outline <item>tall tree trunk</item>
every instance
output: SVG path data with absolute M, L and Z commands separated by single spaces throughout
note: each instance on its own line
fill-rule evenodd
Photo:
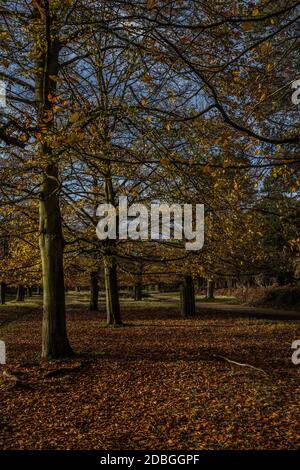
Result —
M 27 294 L 30 299 L 32 296 L 32 287 L 31 286 L 27 288 Z
M 191 276 L 185 276 L 183 284 L 180 291 L 181 297 L 181 313 L 185 316 L 191 316 L 195 315 L 195 293 L 193 280 Z
M 23 285 L 19 284 L 17 287 L 16 300 L 17 302 L 24 301 L 25 293 Z
M 90 301 L 89 310 L 94 311 L 98 311 L 99 309 L 98 305 L 99 289 L 99 275 L 98 271 L 94 271 L 90 273 Z
M 104 275 L 105 279 L 106 299 L 107 321 L 107 325 L 122 325 L 120 310 L 119 297 L 117 275 L 117 270 L 115 261 L 112 255 L 110 257 L 105 259 L 104 264 Z
M 215 284 L 213 280 L 209 279 L 207 281 L 207 293 L 206 298 L 209 299 L 213 299 L 214 297 L 214 290 Z
M 6 286 L 5 282 L 1 282 L 0 285 L 0 304 L 3 305 L 5 304 L 6 298 Z
M 67 337 L 65 311 L 65 294 L 64 281 L 63 258 L 64 241 L 62 231 L 58 191 L 59 184 L 57 167 L 54 165 L 48 165 L 41 190 L 40 201 L 40 246 L 42 262 L 43 284 L 43 304 L 42 347 L 42 358 L 56 358 L 68 356 L 72 354 L 72 350 Z
M 42 358 L 56 358 L 70 356 L 72 352 L 67 336 L 66 327 L 63 258 L 64 243 L 62 231 L 59 197 L 60 185 L 56 152 L 49 144 L 40 142 L 38 152 L 43 172 L 41 178 L 39 216 L 40 228 L 39 226 L 40 236 L 39 241 L 42 264 L 43 290 L 42 354 Z M 56 95 L 57 87 L 57 77 L 59 73 L 59 56 L 62 45 L 59 37 L 60 33 L 53 21 L 52 13 L 49 0 L 42 2 L 33 2 L 36 15 L 39 20 L 39 33 L 35 37 L 35 45 L 39 52 L 36 58 L 35 99 L 38 122 L 37 127 L 41 134 L 55 132 L 52 97 Z

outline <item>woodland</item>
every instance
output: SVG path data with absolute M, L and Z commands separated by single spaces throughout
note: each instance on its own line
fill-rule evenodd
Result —
M 0 0 L 0 272 L 0 340 L 6 344 L 6 364 L 0 365 L 0 449 L 294 449 L 299 447 L 299 368 L 291 360 L 291 342 L 300 339 L 300 158 L 299 154 L 300 136 L 300 2 L 293 0 L 221 0 L 214 2 L 191 0 Z M 118 211 L 118 198 L 127 196 L 128 205 L 142 204 L 149 209 L 152 203 L 204 206 L 204 244 L 200 250 L 186 250 L 185 239 L 98 239 L 99 204 L 111 204 Z

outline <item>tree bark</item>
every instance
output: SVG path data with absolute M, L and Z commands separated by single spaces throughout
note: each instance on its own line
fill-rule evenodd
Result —
M 1 282 L 0 285 L 0 304 L 3 305 L 5 304 L 6 300 L 6 286 L 5 282 Z
M 114 258 L 111 256 L 105 260 L 104 265 L 104 275 L 105 279 L 106 299 L 107 321 L 107 325 L 122 325 L 121 315 L 120 311 L 119 296 L 118 288 L 117 273 L 116 264 Z
M 142 299 L 142 284 L 140 283 L 135 283 L 134 288 L 134 300 L 137 301 L 141 301 Z
M 16 300 L 18 302 L 24 301 L 25 293 L 23 285 L 19 284 L 17 287 Z
M 215 284 L 213 280 L 207 280 L 207 293 L 206 298 L 209 299 L 213 299 L 214 297 L 214 290 Z
M 27 294 L 30 299 L 32 296 L 32 287 L 28 287 L 27 290 Z
M 95 271 L 90 273 L 90 301 L 89 310 L 92 311 L 98 311 L 99 309 L 98 305 L 99 289 L 99 275 L 98 271 Z
M 72 352 L 67 336 L 66 328 L 63 256 L 64 244 L 61 221 L 61 214 L 59 200 L 60 185 L 57 160 L 57 156 L 49 144 L 40 142 L 38 151 L 41 162 L 42 173 L 40 189 L 39 224 L 40 237 L 39 241 L 42 264 L 43 292 L 42 352 L 42 358 L 57 358 L 70 356 Z M 42 133 L 55 131 L 52 104 L 52 97 L 56 95 L 57 80 L 52 78 L 59 75 L 59 54 L 62 47 L 59 37 L 59 31 L 54 26 L 49 1 L 42 2 L 35 6 L 37 15 L 40 19 L 40 33 L 36 38 L 40 52 L 36 59 L 35 98 L 38 123 L 37 129 Z
M 193 280 L 191 276 L 185 276 L 184 281 L 181 287 L 180 294 L 181 292 L 181 313 L 185 316 L 191 316 L 195 315 L 195 293 Z
M 61 218 L 58 191 L 58 171 L 56 165 L 48 165 L 41 192 L 40 205 L 40 246 L 42 262 L 43 282 L 43 301 L 44 309 L 42 334 L 42 358 L 56 358 L 68 356 L 72 354 L 72 350 L 67 337 L 65 313 L 65 294 L 64 281 L 63 258 L 64 242 L 62 233 Z
M 120 310 L 119 295 L 117 273 L 117 268 L 113 250 L 114 246 L 114 240 L 106 240 L 106 255 L 104 258 L 104 273 L 105 281 L 106 299 L 107 321 L 107 325 L 122 325 L 121 315 Z M 105 192 L 106 202 L 115 206 L 114 190 L 109 168 L 108 173 L 105 179 Z

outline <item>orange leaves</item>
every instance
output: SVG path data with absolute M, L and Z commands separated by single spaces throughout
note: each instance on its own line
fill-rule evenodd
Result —
M 152 10 L 156 8 L 157 6 L 157 0 L 146 0 L 146 7 L 148 10 Z
M 142 81 L 146 83 L 151 83 L 152 81 L 152 77 L 148 74 L 150 73 L 145 73 L 141 78 Z
M 22 142 L 26 142 L 30 139 L 29 138 L 28 134 L 22 134 L 22 137 L 21 135 L 20 139 Z
M 283 449 L 300 447 L 300 437 L 295 433 L 300 419 L 297 381 L 299 371 L 290 364 L 290 345 L 296 329 L 296 323 L 232 317 L 222 312 L 222 303 L 211 304 L 199 303 L 205 314 L 199 319 L 181 319 L 174 301 L 164 306 L 125 307 L 125 314 L 130 328 L 100 328 L 105 317 L 103 311 L 93 314 L 79 308 L 73 309 L 69 316 L 69 327 L 72 343 L 82 355 L 81 365 L 77 359 L 60 362 L 40 362 L 35 352 L 39 348 L 40 316 L 37 307 L 21 319 L 26 310 L 19 307 L 1 309 L 1 319 L 13 317 L 14 323 L 5 325 L 5 339 L 10 344 L 10 364 L 5 370 L 22 378 L 30 386 L 30 390 L 15 390 L 9 387 L 1 373 L 0 380 L 2 410 L 6 411 L 1 418 L 0 443 L 2 449 L 97 449 L 101 448 L 128 449 L 258 449 L 262 448 Z M 272 379 L 248 368 L 228 364 L 213 357 L 217 353 L 239 362 L 251 364 L 271 371 Z M 239 311 L 237 306 L 232 305 L 232 313 Z
M 180 38 L 180 42 L 185 45 L 186 45 L 190 44 L 191 40 L 188 36 L 184 36 Z
M 140 104 L 144 107 L 146 107 L 148 103 L 148 99 L 145 97 L 144 96 L 140 102 Z
M 250 22 L 244 22 L 243 21 L 242 26 L 245 31 L 249 31 L 252 30 L 253 26 L 254 25 Z

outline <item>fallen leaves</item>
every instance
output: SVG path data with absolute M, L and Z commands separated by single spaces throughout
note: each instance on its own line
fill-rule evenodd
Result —
M 40 362 L 38 355 L 40 348 L 40 313 L 35 313 L 24 316 L 6 326 L 2 336 L 8 346 L 8 365 L 4 369 L 28 384 L 30 388 L 11 388 L 3 376 L 0 381 L 0 449 L 188 449 L 292 449 L 300 446 L 300 434 L 298 430 L 300 389 L 299 369 L 291 364 L 290 339 L 298 336 L 299 323 L 223 317 L 211 310 L 196 319 L 184 319 L 171 308 L 150 307 L 146 310 L 134 308 L 124 310 L 125 328 L 103 328 L 104 311 L 99 314 L 76 310 L 68 312 L 68 329 L 72 345 L 79 354 L 76 359 L 65 361 Z M 250 364 L 268 371 L 269 376 L 213 358 L 213 354 L 225 356 L 237 362 Z

